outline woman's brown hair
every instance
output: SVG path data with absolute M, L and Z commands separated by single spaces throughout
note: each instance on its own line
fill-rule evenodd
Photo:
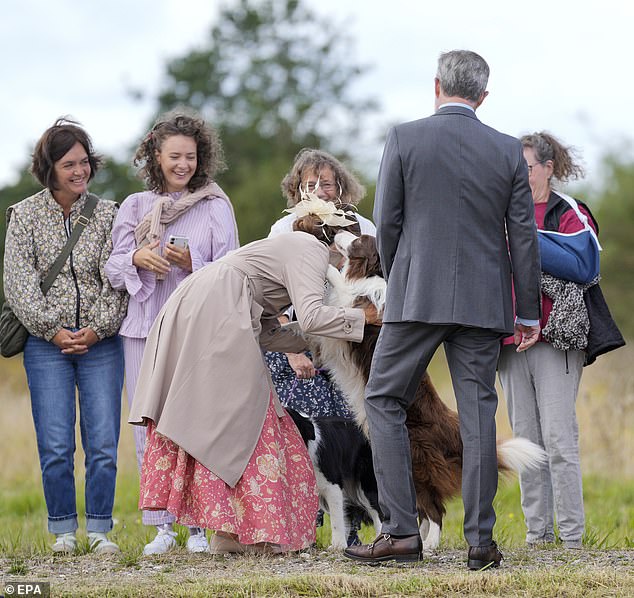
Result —
M 68 117 L 60 117 L 42 135 L 36 145 L 32 155 L 31 172 L 34 176 L 43 186 L 53 190 L 57 190 L 54 166 L 76 143 L 80 143 L 86 152 L 91 170 L 89 181 L 93 178 L 102 162 L 102 157 L 94 152 L 91 138 L 78 122 Z
M 134 156 L 133 163 L 139 170 L 138 175 L 144 181 L 146 188 L 159 193 L 164 193 L 166 189 L 166 183 L 157 156 L 161 149 L 163 142 L 171 136 L 181 135 L 195 139 L 197 152 L 197 168 L 188 185 L 189 191 L 194 191 L 203 187 L 212 181 L 215 175 L 226 168 L 221 141 L 215 130 L 194 112 L 180 109 L 166 113 L 159 117 L 152 128 L 139 145 Z
M 546 131 L 542 131 L 527 135 L 522 136 L 520 140 L 523 147 L 533 149 L 537 161 L 542 164 L 550 159 L 553 164 L 553 176 L 557 181 L 566 182 L 570 180 L 583 178 L 584 174 L 583 168 L 575 159 L 576 150 L 571 146 L 566 146 L 554 136 Z
M 309 233 L 314 236 L 319 240 L 329 245 L 333 242 L 336 234 L 341 231 L 348 231 L 357 236 L 361 235 L 360 226 L 354 214 L 345 214 L 347 218 L 356 222 L 348 226 L 333 226 L 325 225 L 318 216 L 312 214 L 308 214 L 297 219 L 293 223 L 293 230 Z M 345 211 L 351 210 L 351 205 L 345 205 L 341 207 Z

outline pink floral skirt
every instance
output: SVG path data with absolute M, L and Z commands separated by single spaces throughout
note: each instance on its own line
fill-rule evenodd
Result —
M 236 534 L 240 543 L 249 544 L 267 542 L 280 545 L 287 550 L 300 550 L 315 543 L 315 520 L 318 509 L 318 497 L 313 467 L 303 441 L 290 416 L 278 417 L 271 400 L 259 440 L 244 473 L 233 489 L 169 439 L 157 432 L 153 421 L 149 421 L 141 477 L 139 508 L 143 510 L 168 510 L 180 524 L 205 528 Z

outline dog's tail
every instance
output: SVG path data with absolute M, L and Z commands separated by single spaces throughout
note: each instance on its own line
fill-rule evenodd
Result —
M 536 444 L 524 438 L 518 437 L 499 442 L 497 448 L 498 466 L 499 472 L 508 473 L 512 471 L 520 472 L 527 469 L 534 469 L 547 461 L 547 453 L 540 447 Z

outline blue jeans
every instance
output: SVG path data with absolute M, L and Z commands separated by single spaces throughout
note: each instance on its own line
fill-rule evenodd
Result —
M 49 532 L 56 534 L 73 532 L 78 528 L 77 519 L 74 468 L 76 406 L 76 388 L 79 396 L 81 441 L 85 454 L 86 479 L 85 486 L 86 532 L 109 532 L 112 528 L 112 511 L 114 502 L 124 365 L 121 340 L 117 335 L 98 341 L 85 355 L 64 355 L 56 345 L 41 338 L 29 336 L 24 351 L 24 363 L 29 387 L 47 510 Z

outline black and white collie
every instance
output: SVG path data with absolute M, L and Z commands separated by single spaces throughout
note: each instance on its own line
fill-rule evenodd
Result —
M 331 548 L 342 549 L 346 547 L 352 520 L 359 514 L 359 520 L 373 524 L 377 529 L 380 525 L 377 485 L 373 469 L 371 449 L 367 439 L 353 421 L 334 417 L 306 417 L 294 410 L 286 409 L 293 419 L 308 449 L 314 468 L 320 500 L 320 508 L 330 514 L 331 534 Z
M 446 406 L 437 393 L 429 377 L 426 373 L 418 388 L 415 401 L 407 412 L 407 425 L 411 446 L 412 466 L 423 545 L 426 550 L 438 548 L 446 500 L 460 492 L 462 469 L 462 444 L 457 413 Z M 339 529 L 345 526 L 344 508 L 346 503 L 364 505 L 379 532 L 379 509 L 375 500 L 359 500 L 359 488 L 371 488 L 375 493 L 376 483 L 364 453 L 363 464 L 356 462 L 357 456 L 349 451 L 348 440 L 326 434 L 323 426 L 315 425 L 314 449 L 311 453 L 317 474 L 320 495 L 327 504 L 333 526 L 333 547 L 345 547 L 345 532 L 340 534 Z M 342 272 L 330 267 L 328 277 L 330 285 L 327 304 L 342 306 L 361 306 L 371 302 L 381 314 L 385 301 L 386 283 L 382 276 L 375 238 L 364 234 L 358 238 L 348 232 L 340 232 L 335 239 L 338 249 L 347 257 Z M 320 337 L 314 339 L 320 363 L 328 369 L 354 412 L 356 421 L 367 441 L 369 437 L 364 402 L 364 393 L 369 374 L 371 362 L 380 327 L 366 325 L 362 343 Z M 531 468 L 546 459 L 543 449 L 525 439 L 516 438 L 498 442 L 498 467 L 501 472 Z M 355 431 L 348 427 L 337 432 L 342 436 L 354 437 Z

